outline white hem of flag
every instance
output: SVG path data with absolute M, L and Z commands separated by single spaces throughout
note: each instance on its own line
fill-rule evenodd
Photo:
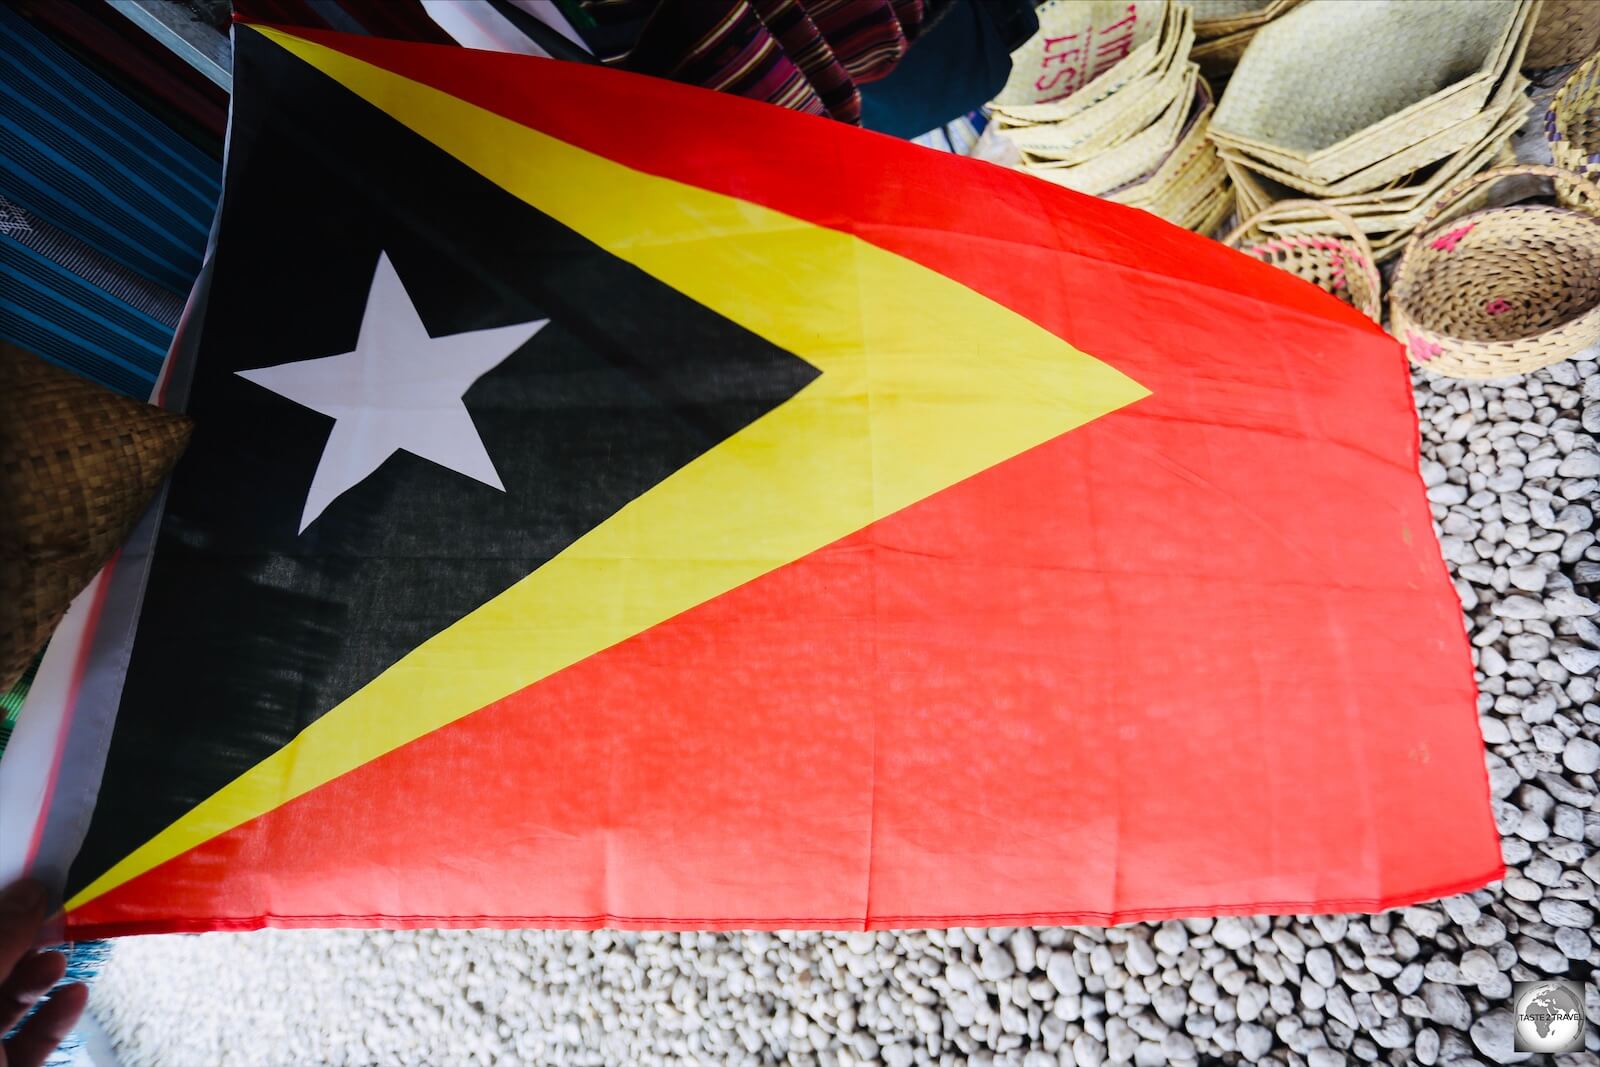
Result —
M 50 796 L 70 730 L 71 702 L 84 644 L 90 640 L 95 602 L 108 580 L 110 567 L 103 569 L 73 601 L 51 641 L 26 698 L 15 729 L 0 759 L 0 886 L 29 874 L 33 859 L 32 850 L 42 820 L 46 818 Z

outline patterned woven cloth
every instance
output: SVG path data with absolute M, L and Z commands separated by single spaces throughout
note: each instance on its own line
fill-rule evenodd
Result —
M 860 121 L 860 101 L 856 86 L 827 39 L 823 36 L 799 0 L 751 0 L 752 6 L 765 28 L 803 76 L 829 115 L 841 121 L 856 123 Z
M 816 115 L 828 114 L 818 94 L 755 10 L 746 0 L 663 0 L 628 58 L 627 65 L 633 71 L 757 99 Z
M 624 63 L 628 69 L 859 124 L 861 109 L 858 86 L 887 76 L 943 4 L 940 0 L 659 0 Z

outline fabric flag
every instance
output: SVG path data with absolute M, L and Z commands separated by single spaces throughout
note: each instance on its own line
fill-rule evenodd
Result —
M 1501 876 L 1463 621 L 1431 528 L 1404 355 L 1373 323 L 1299 280 L 1147 215 L 991 166 L 737 98 L 599 68 L 322 32 L 240 25 L 224 203 L 166 386 L 197 424 L 146 550 L 135 536 L 84 623 L 79 673 L 59 670 L 60 730 L 28 766 L 115 720 L 109 739 L 44 782 L 36 819 L 13 819 L 33 869 L 60 873 L 75 936 L 279 926 L 821 928 L 1098 923 L 1233 913 L 1373 910 L 1474 888 Z M 104 754 L 98 790 L 71 778 Z

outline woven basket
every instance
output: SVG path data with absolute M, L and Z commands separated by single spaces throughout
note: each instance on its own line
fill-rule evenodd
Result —
M 1231 192 L 1226 173 L 1219 160 L 1212 155 L 1202 161 L 1202 165 L 1195 169 L 1193 181 L 1157 203 L 1141 206 L 1187 227 L 1189 223 L 1185 221 L 1199 215 L 1207 215 L 1219 194 L 1228 195 L 1231 201 Z
M 1353 215 L 1404 212 L 1426 208 L 1438 193 L 1466 175 L 1486 169 L 1522 125 L 1533 103 L 1525 97 L 1519 97 L 1480 141 L 1371 191 L 1316 197 L 1329 201 Z M 1234 179 L 1254 187 L 1250 195 L 1263 197 L 1264 202 L 1302 197 L 1303 192 L 1277 180 L 1272 172 L 1255 161 L 1223 151 L 1241 174 Z M 1420 221 L 1420 213 L 1411 222 Z
M 73 598 L 84 588 L 128 533 L 189 441 L 190 419 L 141 404 L 79 378 L 9 344 L 0 341 L 0 596 L 7 608 L 0 616 L 0 693 L 10 688 L 46 641 Z
M 1184 229 L 1209 236 L 1233 213 L 1234 201 L 1232 190 L 1223 174 L 1220 181 L 1205 187 L 1186 204 L 1169 203 L 1163 204 L 1132 203 L 1128 205 L 1156 215 Z
M 1409 225 L 1382 233 L 1368 233 L 1379 263 L 1386 262 L 1399 254 L 1416 230 L 1416 225 Z M 1487 187 L 1481 187 L 1478 191 L 1470 194 L 1460 202 L 1457 210 L 1464 212 L 1476 210 L 1487 205 L 1491 190 Z M 1508 143 L 1492 162 L 1493 167 L 1514 166 L 1517 162 L 1514 146 Z
M 1497 378 L 1527 372 L 1565 360 L 1600 339 L 1600 219 L 1560 207 L 1526 204 L 1481 210 L 1456 218 L 1447 218 L 1466 195 L 1504 177 L 1528 174 L 1546 176 L 1560 182 L 1588 180 L 1556 167 L 1526 164 L 1488 171 L 1459 182 L 1438 199 L 1426 219 L 1407 244 L 1395 269 L 1390 297 L 1391 331 L 1405 346 L 1413 361 L 1440 375 L 1459 378 Z
M 1224 243 L 1312 283 L 1361 311 L 1375 321 L 1382 321 L 1381 284 L 1371 247 L 1355 220 L 1339 209 L 1316 201 L 1286 200 L 1250 217 L 1224 239 Z M 1264 233 L 1260 228 L 1274 213 L 1317 210 L 1344 227 L 1349 238 L 1317 235 L 1275 235 Z
M 1170 219 L 1181 217 L 1197 204 L 1210 198 L 1218 188 L 1226 184 L 1226 173 L 1213 151 L 1207 148 L 1192 156 L 1170 184 L 1156 190 L 1136 194 L 1130 193 L 1109 194 L 1105 198 L 1145 209 Z
M 1433 200 L 1431 196 L 1427 201 L 1409 209 L 1386 209 L 1379 205 L 1346 206 L 1338 200 L 1318 201 L 1343 209 L 1354 218 L 1371 240 L 1376 235 L 1403 229 L 1408 234 L 1415 231 L 1426 216 Z M 1276 219 L 1265 224 L 1264 228 L 1269 232 L 1325 233 L 1339 232 L 1339 228 L 1322 218 L 1313 218 L 1305 213 L 1292 217 Z M 1448 187 L 1465 177 L 1496 167 L 1513 165 L 1517 162 L 1513 147 L 1507 144 L 1483 158 L 1478 164 L 1454 174 L 1439 187 Z M 1463 212 L 1474 210 L 1487 204 L 1489 193 L 1488 188 L 1480 188 L 1465 199 L 1458 210 Z
M 1527 69 L 1543 69 L 1561 66 L 1581 60 L 1600 47 L 1600 4 L 1592 0 L 1543 0 L 1525 61 Z
M 1545 118 L 1546 135 L 1555 165 L 1586 176 L 1600 175 L 1600 53 L 1596 53 L 1574 71 L 1555 94 Z M 1558 185 L 1558 195 L 1564 206 L 1600 215 L 1600 200 L 1591 195 L 1592 186 L 1584 182 Z
M 1197 77 L 1191 107 L 1172 149 L 1154 169 L 1110 191 L 1106 195 L 1111 196 L 1142 189 L 1147 192 L 1159 188 L 1166 182 L 1171 181 L 1188 160 L 1203 149 L 1211 147 L 1206 137 L 1210 116 L 1214 108 L 1214 97 L 1206 80 Z
M 1213 119 L 1213 140 L 1321 183 L 1334 182 L 1477 115 L 1524 53 L 1528 39 L 1530 5 L 1524 0 L 1414 0 L 1392 4 L 1369 0 L 1305 4 L 1261 28 L 1239 64 Z
M 1273 201 L 1272 197 L 1266 193 L 1260 183 L 1247 167 L 1228 157 L 1219 155 L 1227 171 L 1229 179 L 1235 187 L 1241 216 L 1253 215 L 1267 208 Z

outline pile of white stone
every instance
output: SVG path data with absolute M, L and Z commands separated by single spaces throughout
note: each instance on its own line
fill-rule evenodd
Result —
M 868 934 L 563 934 L 532 932 L 312 932 L 131 939 L 121 942 L 95 991 L 94 1008 L 129 1064 L 796 1064 L 904 1066 L 935 1063 L 1055 1065 L 1247 1063 L 1324 1067 L 1369 1062 L 1467 1065 L 1526 1061 L 1512 1049 L 1511 981 L 1556 976 L 1590 978 L 1600 955 L 1595 907 L 1600 871 L 1600 703 L 1595 699 L 1600 660 L 1600 556 L 1594 514 L 1600 481 L 1600 375 L 1589 358 L 1496 385 L 1418 378 L 1425 478 L 1443 546 L 1464 605 L 1480 674 L 1480 709 L 1495 810 L 1509 872 L 1503 884 L 1434 904 L 1373 916 L 1197 920 L 1115 928 L 984 929 Z M 1592 1025 L 1587 1051 L 1554 1058 L 1556 1064 L 1595 1064 L 1600 1047 Z M 1588 985 L 1586 1012 L 1600 1026 L 1600 999 Z

